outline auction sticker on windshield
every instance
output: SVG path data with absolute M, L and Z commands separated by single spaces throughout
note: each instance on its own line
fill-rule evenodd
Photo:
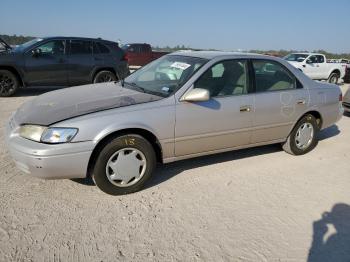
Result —
M 186 70 L 187 68 L 191 66 L 191 65 L 186 63 L 180 62 L 174 62 L 174 63 L 170 65 L 170 67 L 177 68 L 177 69 Z

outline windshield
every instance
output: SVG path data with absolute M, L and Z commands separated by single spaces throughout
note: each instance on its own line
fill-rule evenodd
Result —
M 0 53 L 2 51 L 6 51 L 6 45 L 4 43 L 0 42 Z
M 168 55 L 160 58 L 141 68 L 126 78 L 124 83 L 125 87 L 138 89 L 143 92 L 149 93 L 164 97 L 167 97 L 178 90 L 195 72 L 205 64 L 208 60 L 200 58 L 177 55 Z
M 309 56 L 306 54 L 297 54 L 293 53 L 295 54 L 290 54 L 284 57 L 285 60 L 290 61 L 302 62 Z
M 38 38 L 31 40 L 15 47 L 15 51 L 22 50 L 24 50 L 33 45 L 37 43 L 38 42 L 42 41 L 44 39 Z

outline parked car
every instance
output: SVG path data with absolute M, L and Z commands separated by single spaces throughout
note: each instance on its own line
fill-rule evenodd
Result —
M 161 52 L 153 51 L 150 45 L 145 43 L 130 43 L 132 44 L 127 44 L 122 46 L 122 48 L 127 55 L 128 61 L 131 66 L 143 66 L 156 59 L 166 54 L 168 54 L 168 52 Z
M 344 78 L 343 78 L 345 83 L 350 83 L 350 64 L 348 64 L 347 66 L 346 64 L 346 69 L 344 70 L 346 70 Z
M 350 88 L 348 88 L 347 92 L 345 94 L 343 99 L 343 103 L 342 104 L 344 109 L 347 114 L 350 114 Z
M 102 83 L 95 86 L 89 85 L 50 92 L 37 97 L 21 106 L 10 119 L 7 125 L 5 137 L 10 152 L 18 167 L 26 173 L 43 178 L 83 178 L 91 175 L 97 186 L 104 192 L 114 195 L 129 193 L 141 189 L 144 183 L 151 177 L 157 162 L 166 163 L 189 158 L 237 149 L 281 142 L 285 151 L 294 155 L 302 155 L 312 150 L 317 145 L 317 132 L 332 125 L 340 119 L 343 113 L 341 91 L 337 85 L 313 81 L 283 59 L 259 55 L 218 52 L 190 52 L 169 54 L 143 67 L 129 76 L 121 83 Z
M 118 80 L 126 77 L 129 73 L 128 64 L 124 53 L 119 47 L 117 43 L 100 39 L 65 37 L 50 37 L 46 38 L 37 38 L 14 48 L 9 46 L 3 40 L 2 42 L 5 47 L 5 51 L 0 52 L 0 96 L 10 96 L 16 93 L 19 87 L 36 86 L 69 86 Z
M 327 63 L 327 59 L 323 54 L 311 53 L 292 53 L 284 57 L 284 59 L 304 73 L 312 79 L 317 80 L 325 80 L 329 82 L 329 83 L 333 83 L 337 84 L 339 79 L 343 78 L 345 75 L 345 66 L 337 63 Z

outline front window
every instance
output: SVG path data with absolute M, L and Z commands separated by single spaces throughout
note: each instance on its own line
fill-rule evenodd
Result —
M 53 40 L 55 41 L 50 41 L 43 44 L 36 48 L 40 53 L 42 55 L 63 55 L 64 53 L 64 41 L 60 40 Z
M 177 91 L 199 68 L 205 64 L 208 60 L 200 58 L 175 55 L 168 55 L 154 61 L 138 70 L 126 78 L 124 83 L 126 88 L 133 88 L 144 92 L 166 97 Z
M 290 54 L 284 57 L 284 59 L 288 61 L 301 62 L 302 62 L 309 56 L 306 54 Z
M 205 89 L 209 91 L 211 97 L 216 97 L 238 95 L 243 95 L 248 93 L 248 87 L 249 83 L 248 78 L 248 65 L 246 60 L 225 60 L 227 61 L 220 62 L 216 64 L 209 69 L 198 79 L 194 85 L 194 88 L 200 88 Z

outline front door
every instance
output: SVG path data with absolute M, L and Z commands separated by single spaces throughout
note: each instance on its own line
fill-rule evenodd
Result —
M 64 40 L 52 40 L 47 42 L 46 42 L 35 48 L 25 53 L 24 58 L 25 68 L 26 72 L 25 76 L 26 76 L 25 80 L 28 85 L 45 86 L 51 85 L 62 86 L 67 86 L 67 70 L 66 45 Z
M 175 156 L 180 156 L 196 154 L 246 145 L 250 143 L 251 135 L 250 129 L 252 125 L 254 102 L 254 94 L 250 94 L 248 74 L 248 63 L 244 60 L 226 60 L 216 64 L 209 69 L 194 83 L 193 88 L 200 88 L 209 90 L 211 96 L 209 101 L 201 102 L 178 102 L 176 106 L 175 147 Z
M 319 79 L 319 65 L 317 61 L 317 57 L 315 55 L 311 55 L 305 62 L 305 67 L 302 69 L 304 73 L 308 76 L 313 79 Z

